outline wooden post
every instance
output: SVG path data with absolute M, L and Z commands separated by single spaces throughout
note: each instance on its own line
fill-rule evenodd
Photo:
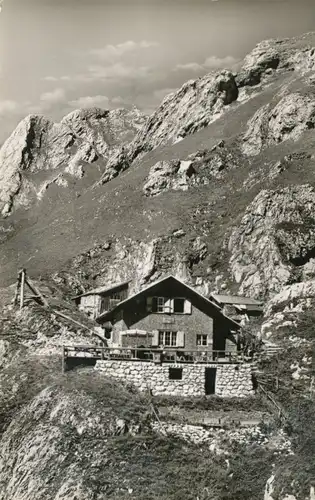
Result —
M 62 373 L 64 374 L 66 370 L 66 355 L 65 346 L 62 346 Z
M 312 376 L 310 383 L 310 387 L 309 391 L 310 389 L 310 395 L 312 399 L 313 388 L 314 382 L 314 376 Z
M 20 288 L 21 282 L 22 271 L 19 271 L 17 281 L 15 293 L 14 299 L 13 300 L 13 304 L 16 306 L 18 303 L 19 292 Z
M 21 274 L 20 294 L 20 309 L 22 309 L 24 305 L 24 295 L 25 277 L 25 269 L 22 269 Z

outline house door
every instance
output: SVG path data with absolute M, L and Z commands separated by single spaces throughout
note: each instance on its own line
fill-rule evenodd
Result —
M 205 393 L 206 395 L 215 394 L 216 373 L 216 368 L 205 368 Z

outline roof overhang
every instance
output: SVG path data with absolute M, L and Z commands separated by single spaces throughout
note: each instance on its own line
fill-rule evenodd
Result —
M 109 286 L 100 287 L 93 289 L 73 297 L 72 296 L 72 300 L 75 300 L 82 297 L 92 295 L 102 295 L 111 291 L 113 291 L 117 289 L 118 288 L 126 286 L 132 281 L 130 280 L 124 282 L 115 284 L 108 287 Z
M 235 295 L 226 295 L 213 293 L 209 296 L 217 303 L 223 305 L 242 306 L 251 307 L 255 306 L 259 307 L 263 307 L 263 301 L 259 301 L 259 300 L 248 297 L 246 297 Z

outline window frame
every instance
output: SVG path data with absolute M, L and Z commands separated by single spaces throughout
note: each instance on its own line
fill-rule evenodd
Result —
M 156 311 L 152 311 L 158 313 L 163 313 L 165 312 L 164 307 L 165 309 L 165 305 L 166 301 L 165 298 L 166 297 L 158 296 L 156 298 Z M 161 311 L 160 309 L 161 307 Z
M 178 332 L 173 330 L 158 330 L 159 334 L 159 346 L 172 347 L 177 347 L 178 345 Z M 166 339 L 168 339 L 169 343 L 166 343 Z
M 186 315 L 191 313 L 185 312 L 185 303 L 187 299 L 184 297 L 174 297 L 156 296 L 152 296 L 152 313 L 161 314 L 171 314 Z M 183 305 L 182 311 L 175 311 L 175 303 L 176 299 L 182 301 Z
M 209 345 L 209 335 L 207 334 L 197 334 L 196 337 L 196 343 L 197 347 L 204 347 Z M 199 337 L 202 341 L 199 345 L 198 341 L 198 339 Z M 203 343 L 203 340 L 205 340 L 205 343 Z

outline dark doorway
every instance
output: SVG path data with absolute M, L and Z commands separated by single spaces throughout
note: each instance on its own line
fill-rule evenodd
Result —
M 216 368 L 205 368 L 205 393 L 206 395 L 215 394 L 216 371 Z

